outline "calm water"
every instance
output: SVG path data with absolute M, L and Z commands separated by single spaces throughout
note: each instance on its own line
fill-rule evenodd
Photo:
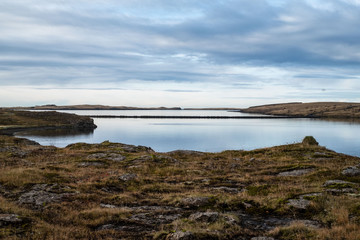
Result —
M 77 142 L 98 143 L 106 140 L 128 144 L 148 146 L 159 152 L 164 152 L 181 149 L 215 152 L 232 149 L 237 150 L 242 149 L 247 150 L 278 145 L 299 142 L 307 135 L 313 135 L 321 145 L 336 151 L 352 155 L 360 156 L 360 123 L 339 122 L 305 119 L 115 119 L 94 118 L 95 124 L 99 127 L 92 132 L 39 131 L 19 134 L 42 144 L 63 147 L 71 143 Z M 91 111 L 76 111 L 82 115 L 156 115 L 165 114 L 169 115 L 184 114 L 210 116 L 237 116 L 241 113 L 231 113 L 224 111 L 200 111 L 149 111 L 141 111 L 136 114 L 132 111 L 113 111 L 105 113 L 101 111 Z

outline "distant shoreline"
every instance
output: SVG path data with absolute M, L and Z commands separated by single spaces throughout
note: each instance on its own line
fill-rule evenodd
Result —
M 134 116 L 121 115 L 115 116 L 117 115 L 85 115 L 86 117 L 95 118 L 132 118 L 153 119 L 283 119 L 296 118 L 300 118 L 302 117 L 280 116 L 229 116 L 174 116 L 144 115 L 132 115 Z

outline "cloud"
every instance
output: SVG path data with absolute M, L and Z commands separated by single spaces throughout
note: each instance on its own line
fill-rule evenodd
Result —
M 224 89 L 247 89 L 260 96 L 278 86 L 288 86 L 282 91 L 298 90 L 298 96 L 310 86 L 321 89 L 324 84 L 340 88 L 344 98 L 355 99 L 353 94 L 346 95 L 348 86 L 360 91 L 358 84 L 359 80 L 358 67 L 360 63 L 360 31 L 358 27 L 360 20 L 360 4 L 358 0 L 309 0 L 305 1 L 291 0 L 266 0 L 248 1 L 244 0 L 200 1 L 181 0 L 177 1 L 157 0 L 125 0 L 87 1 L 3 0 L 0 4 L 0 86 L 10 86 L 84 88 L 91 84 L 93 88 L 134 90 L 160 87 L 164 92 L 176 94 L 205 91 L 198 86 L 213 86 L 204 89 L 210 93 L 218 91 L 217 97 L 222 98 Z M 279 90 L 277 95 L 272 95 L 273 98 L 285 96 Z M 334 98 L 339 97 L 340 93 L 334 93 Z

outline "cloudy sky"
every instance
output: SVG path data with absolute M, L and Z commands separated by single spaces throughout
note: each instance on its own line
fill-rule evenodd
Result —
M 360 101 L 360 0 L 165 0 L 0 0 L 0 106 L 24 106 L 48 104 L 99 104 L 137 106 L 225 107 L 242 107 L 270 103 L 296 101 Z

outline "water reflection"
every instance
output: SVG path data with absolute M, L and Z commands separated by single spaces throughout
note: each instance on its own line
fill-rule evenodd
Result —
M 48 137 L 72 137 L 85 136 L 89 136 L 93 135 L 94 131 L 94 129 L 80 129 L 82 130 L 76 129 L 47 129 L 43 130 L 35 130 L 23 132 L 19 132 L 19 133 L 15 135 L 20 136 L 32 136 L 37 137 L 35 136 Z
M 54 145 L 60 147 L 64 147 L 69 144 L 77 142 L 98 143 L 106 140 L 128 144 L 149 146 L 156 151 L 165 152 L 180 149 L 214 152 L 226 150 L 248 150 L 285 144 L 301 142 L 304 137 L 309 135 L 314 136 L 321 145 L 333 150 L 351 155 L 360 156 L 360 122 L 352 120 L 341 120 L 297 119 L 117 119 L 95 118 L 95 123 L 98 127 L 95 131 L 85 132 L 71 130 L 41 131 L 22 133 L 21 135 L 45 145 Z

